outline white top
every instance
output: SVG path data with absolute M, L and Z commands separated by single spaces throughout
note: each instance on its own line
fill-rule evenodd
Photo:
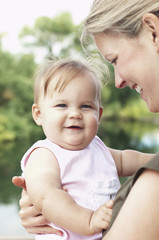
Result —
M 102 141 L 96 136 L 92 141 L 85 149 L 74 151 L 64 149 L 53 143 L 47 139 L 36 142 L 26 153 L 22 159 L 21 164 L 23 172 L 29 156 L 34 149 L 41 147 L 49 149 L 56 157 L 59 165 L 61 178 L 61 184 L 68 190 L 68 194 L 80 205 L 90 209 L 95 210 L 101 205 L 110 200 L 114 198 L 117 192 L 120 187 L 120 182 L 118 177 L 115 163 L 108 149 Z M 50 224 L 55 228 L 57 228 L 63 231 L 63 236 L 61 237 L 53 234 L 49 235 L 37 235 L 36 238 L 38 240 L 42 239 L 49 240 L 67 239 L 72 240 L 78 240 L 87 239 L 96 240 L 102 238 L 102 234 L 98 234 L 91 236 L 84 236 L 77 234 L 71 232 L 58 227 L 53 224 Z

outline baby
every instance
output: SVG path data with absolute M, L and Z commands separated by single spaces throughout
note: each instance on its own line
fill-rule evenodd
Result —
M 49 60 L 39 68 L 35 82 L 34 91 L 34 103 L 32 107 L 32 115 L 37 125 L 42 126 L 46 139 L 38 141 L 27 151 L 22 160 L 21 164 L 24 176 L 26 181 L 27 191 L 33 204 L 50 222 L 53 227 L 59 229 L 63 232 L 63 236 L 51 235 L 37 235 L 35 239 L 70 239 L 74 240 L 83 239 L 102 239 L 102 230 L 107 228 L 111 219 L 112 207 L 112 200 L 120 187 L 119 176 L 128 176 L 135 172 L 140 166 L 151 158 L 152 154 L 145 154 L 131 150 L 127 150 L 123 151 L 107 148 L 97 135 L 96 136 L 103 109 L 101 105 L 101 83 L 96 73 L 95 68 L 85 61 L 79 61 L 71 59 L 64 59 L 56 61 Z M 67 191 L 62 190 L 67 188 Z

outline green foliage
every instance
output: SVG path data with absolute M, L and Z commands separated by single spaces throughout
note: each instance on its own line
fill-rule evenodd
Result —
M 9 120 L 6 115 L 0 114 L 0 142 L 4 141 L 2 142 L 9 141 L 13 141 L 14 139 L 14 133 L 11 131 L 10 131 L 8 127 L 10 123 Z
M 63 52 L 63 55 L 67 55 L 70 49 L 75 46 L 79 45 L 76 34 L 77 28 L 73 23 L 72 18 L 70 14 L 66 12 L 65 12 L 53 18 L 45 17 L 46 16 L 41 17 L 36 20 L 34 25 L 32 29 L 27 26 L 24 27 L 19 35 L 19 37 L 25 39 L 23 40 L 28 39 L 28 36 L 32 37 L 32 39 L 29 43 L 25 41 L 26 46 L 42 47 L 46 49 L 47 54 L 50 56 L 56 56 L 56 50 L 60 45 L 60 49 L 61 55 Z
M 158 143 L 156 142 L 152 144 L 149 145 L 145 144 L 142 138 L 147 133 L 153 133 L 153 131 L 157 131 L 158 127 L 157 125 L 148 123 L 147 122 L 143 122 L 132 120 L 125 120 L 121 118 L 119 118 L 115 120 L 108 120 L 104 118 L 102 118 L 98 134 L 101 138 L 109 147 L 117 149 L 135 149 L 144 152 L 156 152 L 158 148 Z
M 19 138 L 26 136 L 28 137 L 30 129 L 29 124 L 31 117 L 31 107 L 33 99 L 32 82 L 33 74 L 35 66 L 34 59 L 32 55 L 25 55 L 16 57 L 12 55 L 7 52 L 0 50 L 0 142 L 12 141 Z
M 33 100 L 33 76 L 36 65 L 35 61 L 36 55 L 32 54 L 23 54 L 16 56 L 4 51 L 0 47 L 0 142 L 12 141 L 16 139 L 20 139 L 24 137 L 30 139 L 38 139 L 38 136 L 44 137 L 43 136 L 42 130 L 36 126 L 33 122 L 31 114 L 31 107 Z M 65 12 L 53 18 L 45 17 L 41 17 L 36 20 L 33 28 L 26 26 L 24 27 L 19 35 L 21 39 L 25 40 L 25 44 L 28 46 L 34 46 L 41 50 L 41 46 L 50 55 L 56 56 L 81 55 L 80 32 L 80 26 L 73 23 L 71 15 Z M 112 66 L 108 65 L 110 72 L 110 83 L 102 89 L 102 101 L 104 108 L 103 119 L 107 118 L 116 119 L 120 118 L 127 119 L 143 119 L 143 116 L 151 118 L 151 116 L 147 110 L 146 112 L 143 104 L 135 91 L 130 90 L 129 88 L 125 88 L 119 91 L 114 85 L 114 74 Z M 96 54 L 97 52 L 92 42 L 88 49 L 92 51 L 91 52 Z M 104 80 L 109 77 L 104 73 Z M 99 55 L 98 57 L 100 61 L 104 61 Z
M 1 158 L 0 165 L 0 190 L 1 188 L 0 195 L 0 203 L 2 202 L 6 204 L 12 202 L 13 199 L 17 199 L 17 203 L 20 197 L 21 189 L 17 188 L 13 185 L 11 180 L 13 176 L 20 175 L 21 175 L 20 162 L 20 160 L 26 150 L 30 145 L 31 144 L 24 139 L 22 141 L 3 142 L 0 142 L 0 160 Z

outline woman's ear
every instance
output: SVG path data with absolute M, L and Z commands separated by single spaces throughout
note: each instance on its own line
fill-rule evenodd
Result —
M 159 51 L 159 18 L 155 15 L 152 13 L 148 13 L 144 14 L 144 15 L 142 19 L 143 24 L 145 28 L 151 35 L 151 39 L 154 45 L 157 46 L 157 50 Z
M 41 120 L 41 114 L 40 109 L 38 105 L 39 104 L 34 103 L 32 106 L 32 115 L 34 120 L 38 126 L 41 126 L 42 125 Z

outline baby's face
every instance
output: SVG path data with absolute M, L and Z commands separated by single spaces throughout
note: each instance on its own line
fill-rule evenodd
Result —
M 42 125 L 45 134 L 48 139 L 62 147 L 71 150 L 79 150 L 85 148 L 91 141 L 97 133 L 99 121 L 102 113 L 102 109 L 99 104 L 98 87 L 97 83 L 93 76 L 87 73 L 83 76 L 72 79 L 61 92 L 54 91 L 52 95 L 47 96 L 42 99 L 39 104 L 40 112 L 40 119 L 41 123 L 37 125 Z

